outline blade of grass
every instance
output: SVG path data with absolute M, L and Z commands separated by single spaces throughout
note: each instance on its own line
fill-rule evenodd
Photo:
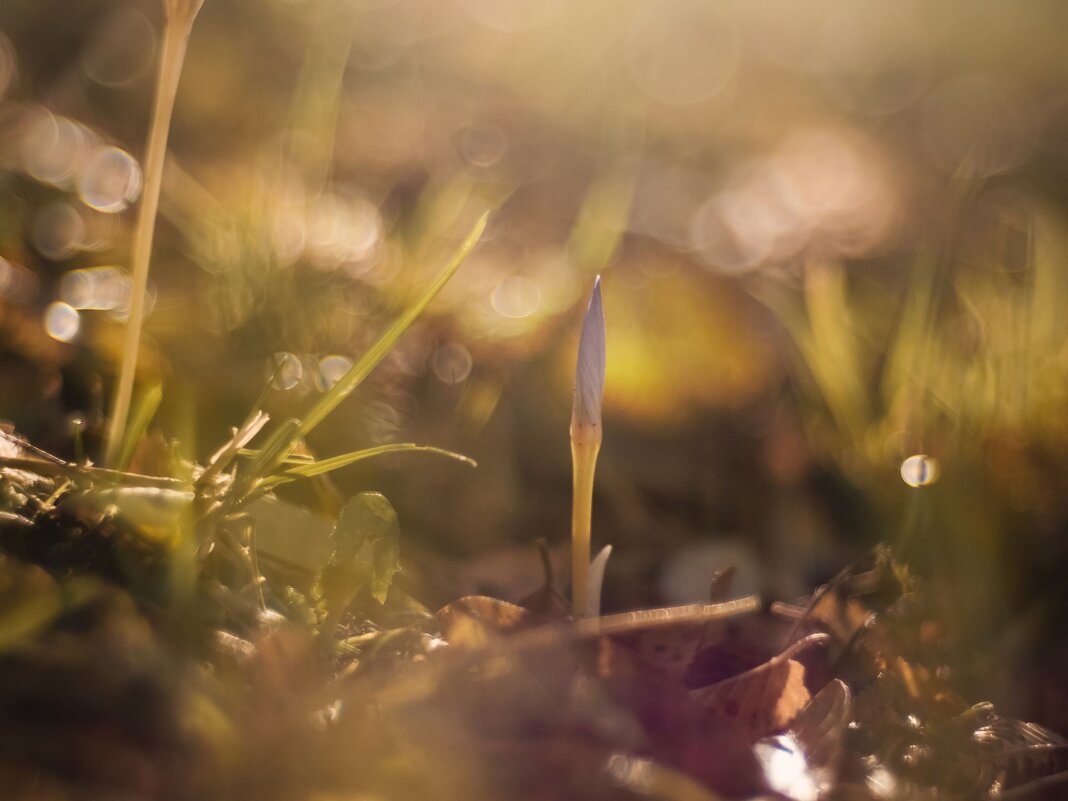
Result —
M 118 470 L 125 471 L 128 467 L 132 459 L 134 451 L 159 407 L 163 397 L 162 384 L 154 383 L 145 390 L 136 403 L 131 421 L 128 427 L 114 467 Z
M 81 486 L 92 486 L 101 484 L 182 490 L 193 490 L 193 485 L 189 482 L 169 477 L 149 476 L 111 469 L 85 466 L 59 461 L 51 461 L 28 457 L 0 457 L 0 465 L 13 469 L 36 473 L 43 476 L 67 478 Z
M 233 436 L 214 453 L 209 460 L 208 465 L 197 481 L 198 486 L 203 486 L 208 484 L 214 476 L 225 470 L 246 444 L 254 438 L 269 420 L 269 415 L 262 411 L 258 411 L 253 413 L 239 429 L 234 430 Z
M 585 270 L 594 271 L 603 269 L 611 262 L 621 243 L 631 209 L 637 178 L 637 171 L 633 166 L 597 177 L 586 194 L 570 237 L 568 246 L 575 263 Z
M 804 275 L 803 295 L 807 318 L 807 328 L 798 343 L 829 410 L 839 428 L 855 442 L 859 442 L 871 417 L 867 391 L 862 377 L 864 373 L 860 358 L 858 338 L 852 317 L 844 270 L 834 262 L 815 262 L 807 265 Z
M 321 397 L 303 419 L 300 426 L 302 436 L 306 435 L 328 416 L 367 376 L 371 371 L 390 351 L 403 334 L 420 315 L 444 286 L 475 247 L 486 227 L 488 213 L 482 215 L 445 268 L 416 303 L 409 307 L 393 325 L 335 385 Z
M 300 438 L 300 421 L 294 417 L 284 421 L 278 428 L 273 431 L 259 451 L 249 467 L 247 474 L 250 479 L 265 476 L 271 472 L 288 456 L 288 452 Z
M 301 453 L 291 453 L 284 458 L 281 463 L 283 465 L 294 465 L 309 464 L 315 462 L 314 457 L 310 455 Z M 258 449 L 242 448 L 237 451 L 237 456 L 248 459 L 254 459 L 258 457 L 260 453 Z
M 284 470 L 284 475 L 307 478 L 327 473 L 360 461 L 382 455 L 400 452 L 420 452 L 440 455 L 473 466 L 477 466 L 477 462 L 469 457 L 455 452 L 431 446 L 423 446 L 412 443 L 398 443 L 364 449 L 309 463 L 294 466 Z
M 186 50 L 193 23 L 202 0 L 169 0 L 165 3 L 166 17 L 153 111 L 144 163 L 145 181 L 131 258 L 132 276 L 130 312 L 124 340 L 120 372 L 113 403 L 104 464 L 113 468 L 120 452 L 132 395 L 139 350 L 150 261 L 162 180 L 167 138 Z
M 260 392 L 248 415 L 231 440 L 218 449 L 209 459 L 207 468 L 198 481 L 198 486 L 204 486 L 218 473 L 225 469 L 235 456 L 257 456 L 259 451 L 248 451 L 244 448 L 259 432 L 269 420 L 269 415 L 262 411 L 271 388 L 284 366 L 284 360 L 279 360 L 274 369 L 262 387 Z
M 445 267 L 416 302 L 410 306 L 345 375 L 313 405 L 304 418 L 295 425 L 279 429 L 264 446 L 250 469 L 253 476 L 266 476 L 277 468 L 300 439 L 312 431 L 344 400 L 350 395 L 391 350 L 400 338 L 440 291 L 475 247 L 485 229 L 489 212 L 480 217 L 470 233 Z

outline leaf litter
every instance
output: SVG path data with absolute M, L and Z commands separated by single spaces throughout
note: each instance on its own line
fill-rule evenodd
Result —
M 731 564 L 710 575 L 710 603 L 602 615 L 593 596 L 574 609 L 557 590 L 544 549 L 545 586 L 521 605 L 486 596 L 466 596 L 432 613 L 405 580 L 398 515 L 382 494 L 361 492 L 344 505 L 317 558 L 286 558 L 256 545 L 257 515 L 275 515 L 273 487 L 376 455 L 372 450 L 319 460 L 297 455 L 304 435 L 353 391 L 475 245 L 484 217 L 426 293 L 304 418 L 282 421 L 254 451 L 246 448 L 269 421 L 255 409 L 205 466 L 176 462 L 170 478 L 63 462 L 6 432 L 0 440 L 0 680 L 7 691 L 0 705 L 0 784 L 16 798 L 271 799 L 693 799 L 936 799 L 1055 798 L 1068 779 L 1068 741 L 1038 725 L 1000 716 L 989 703 L 969 704 L 956 690 L 940 624 L 927 613 L 922 583 L 884 546 L 877 547 L 802 600 L 771 604 L 729 593 Z M 582 498 L 589 499 L 600 422 L 582 465 Z M 607 548 L 581 590 L 598 597 Z M 576 529 L 588 554 L 589 507 L 576 507 Z M 406 444 L 389 450 L 438 450 Z
M 298 798 L 305 791 L 380 798 L 933 798 L 1054 798 L 1068 767 L 1068 742 L 1040 726 L 1002 717 L 988 704 L 968 704 L 954 689 L 951 673 L 939 660 L 935 621 L 926 619 L 922 583 L 880 546 L 799 603 L 765 605 L 750 597 L 573 620 L 552 580 L 524 606 L 485 596 L 462 597 L 431 615 L 396 583 L 402 565 L 398 518 L 386 498 L 362 492 L 346 505 L 331 534 L 332 554 L 318 571 L 267 568 L 266 607 L 220 567 L 202 574 L 190 606 L 176 607 L 150 584 L 168 572 L 168 540 L 147 535 L 144 518 L 105 514 L 75 483 L 57 503 L 45 504 L 60 482 L 80 477 L 60 471 L 27 477 L 23 452 L 6 457 L 4 483 L 10 519 L 3 521 L 4 560 L 0 564 L 0 671 L 15 690 L 1 708 L 9 741 L 24 743 L 3 760 L 2 779 L 30 786 L 16 765 L 30 766 L 34 779 L 139 792 L 146 798 L 232 797 L 218 788 L 232 787 L 267 798 Z M 46 721 L 52 737 L 84 746 L 84 735 L 58 723 L 87 704 L 98 705 L 78 714 L 108 728 L 96 747 L 128 767 L 114 775 L 66 762 L 33 734 Z M 110 720 L 136 689 L 149 693 L 128 720 Z M 64 681 L 89 682 L 79 702 L 57 688 Z M 132 487 L 143 495 L 160 492 L 164 519 L 172 488 Z M 73 561 L 91 569 L 65 575 L 55 569 Z M 146 741 L 139 737 L 147 715 L 158 720 Z M 168 771 L 176 764 L 190 768 L 180 780 Z

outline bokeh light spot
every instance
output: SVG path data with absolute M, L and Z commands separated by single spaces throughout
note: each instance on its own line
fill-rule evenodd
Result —
M 21 153 L 23 167 L 28 174 L 39 181 L 61 187 L 67 187 L 81 166 L 93 138 L 85 128 L 64 117 L 55 115 L 43 108 L 32 112 L 23 131 Z
M 382 220 L 377 208 L 365 198 L 359 196 L 347 199 L 336 195 L 325 195 L 316 199 L 308 208 L 305 226 L 305 250 L 314 266 L 326 270 L 346 265 L 350 268 L 361 263 L 371 255 L 381 236 Z M 288 237 L 291 250 L 296 241 L 298 232 L 292 230 L 282 241 Z
M 940 471 L 940 466 L 937 460 L 932 457 L 922 454 L 918 454 L 909 457 L 903 461 L 900 470 L 902 480 L 910 487 L 921 487 L 931 485 L 937 481 Z
M 45 329 L 48 335 L 61 342 L 71 342 L 78 336 L 81 326 L 81 320 L 79 312 L 68 304 L 61 301 L 57 301 L 50 304 L 45 311 L 43 320 Z
M 65 201 L 56 201 L 39 210 L 33 220 L 31 238 L 34 246 L 42 255 L 51 260 L 58 261 L 68 258 L 81 248 L 86 232 L 84 219 L 73 206 Z
M 155 51 L 156 39 L 152 25 L 144 14 L 133 8 L 120 7 L 100 27 L 83 58 L 83 69 L 90 79 L 104 86 L 115 87 L 126 85 L 138 78 L 149 68 Z
M 436 377 L 444 383 L 452 385 L 461 383 L 469 377 L 473 364 L 473 359 L 468 349 L 460 343 L 452 342 L 443 345 L 436 350 L 432 359 L 432 369 Z
M 754 747 L 754 753 L 763 770 L 764 775 L 770 787 L 795 801 L 817 801 L 820 795 L 820 789 L 814 778 L 814 772 L 808 763 L 800 746 L 792 735 L 779 735 L 758 742 Z
M 520 319 L 528 317 L 537 311 L 541 303 L 541 292 L 537 284 L 525 277 L 516 275 L 508 277 L 499 283 L 491 295 L 491 302 L 495 311 L 502 316 L 513 319 Z
M 24 266 L 10 262 L 0 256 L 0 296 L 9 302 L 24 304 L 31 300 L 37 291 L 39 282 L 35 274 Z
M 457 148 L 460 154 L 467 162 L 476 167 L 486 168 L 492 166 L 501 160 L 507 148 L 507 140 L 505 134 L 498 126 L 490 124 L 470 125 L 462 129 L 457 136 Z
M 74 308 L 81 310 L 120 310 L 128 308 L 131 295 L 131 284 L 129 276 L 116 267 L 95 267 L 69 271 L 61 278 L 59 290 L 60 299 Z
M 95 149 L 79 173 L 77 181 L 77 190 L 81 201 L 91 208 L 106 213 L 120 212 L 136 200 L 142 189 L 142 176 L 140 166 L 132 156 L 120 148 L 108 146 Z

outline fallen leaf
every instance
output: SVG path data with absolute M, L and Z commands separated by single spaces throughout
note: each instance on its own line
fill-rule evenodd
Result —
M 436 615 L 443 637 L 451 646 L 465 648 L 477 648 L 485 646 L 493 637 L 517 629 L 531 614 L 522 607 L 487 596 L 467 596 L 451 603 L 439 610 Z
M 690 697 L 711 716 L 731 720 L 754 740 L 784 728 L 792 722 L 799 711 L 809 702 L 810 694 L 804 683 L 805 669 L 801 663 L 789 658 L 776 657 L 765 664 L 727 680 L 690 692 Z

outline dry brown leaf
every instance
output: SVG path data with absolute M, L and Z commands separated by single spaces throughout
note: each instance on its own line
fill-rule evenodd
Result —
M 465 648 L 479 648 L 485 646 L 494 636 L 517 629 L 529 618 L 530 613 L 522 607 L 490 597 L 473 595 L 461 598 L 447 605 L 436 613 L 443 637 L 451 646 Z
M 683 683 L 687 672 L 699 651 L 724 637 L 724 625 L 718 622 L 710 624 L 686 624 L 657 629 L 650 629 L 617 638 L 620 643 L 634 653 L 653 672 L 668 680 Z
M 811 699 L 804 682 L 805 668 L 801 663 L 782 655 L 760 666 L 727 680 L 691 692 L 689 697 L 713 717 L 731 720 L 754 740 L 785 728 Z

